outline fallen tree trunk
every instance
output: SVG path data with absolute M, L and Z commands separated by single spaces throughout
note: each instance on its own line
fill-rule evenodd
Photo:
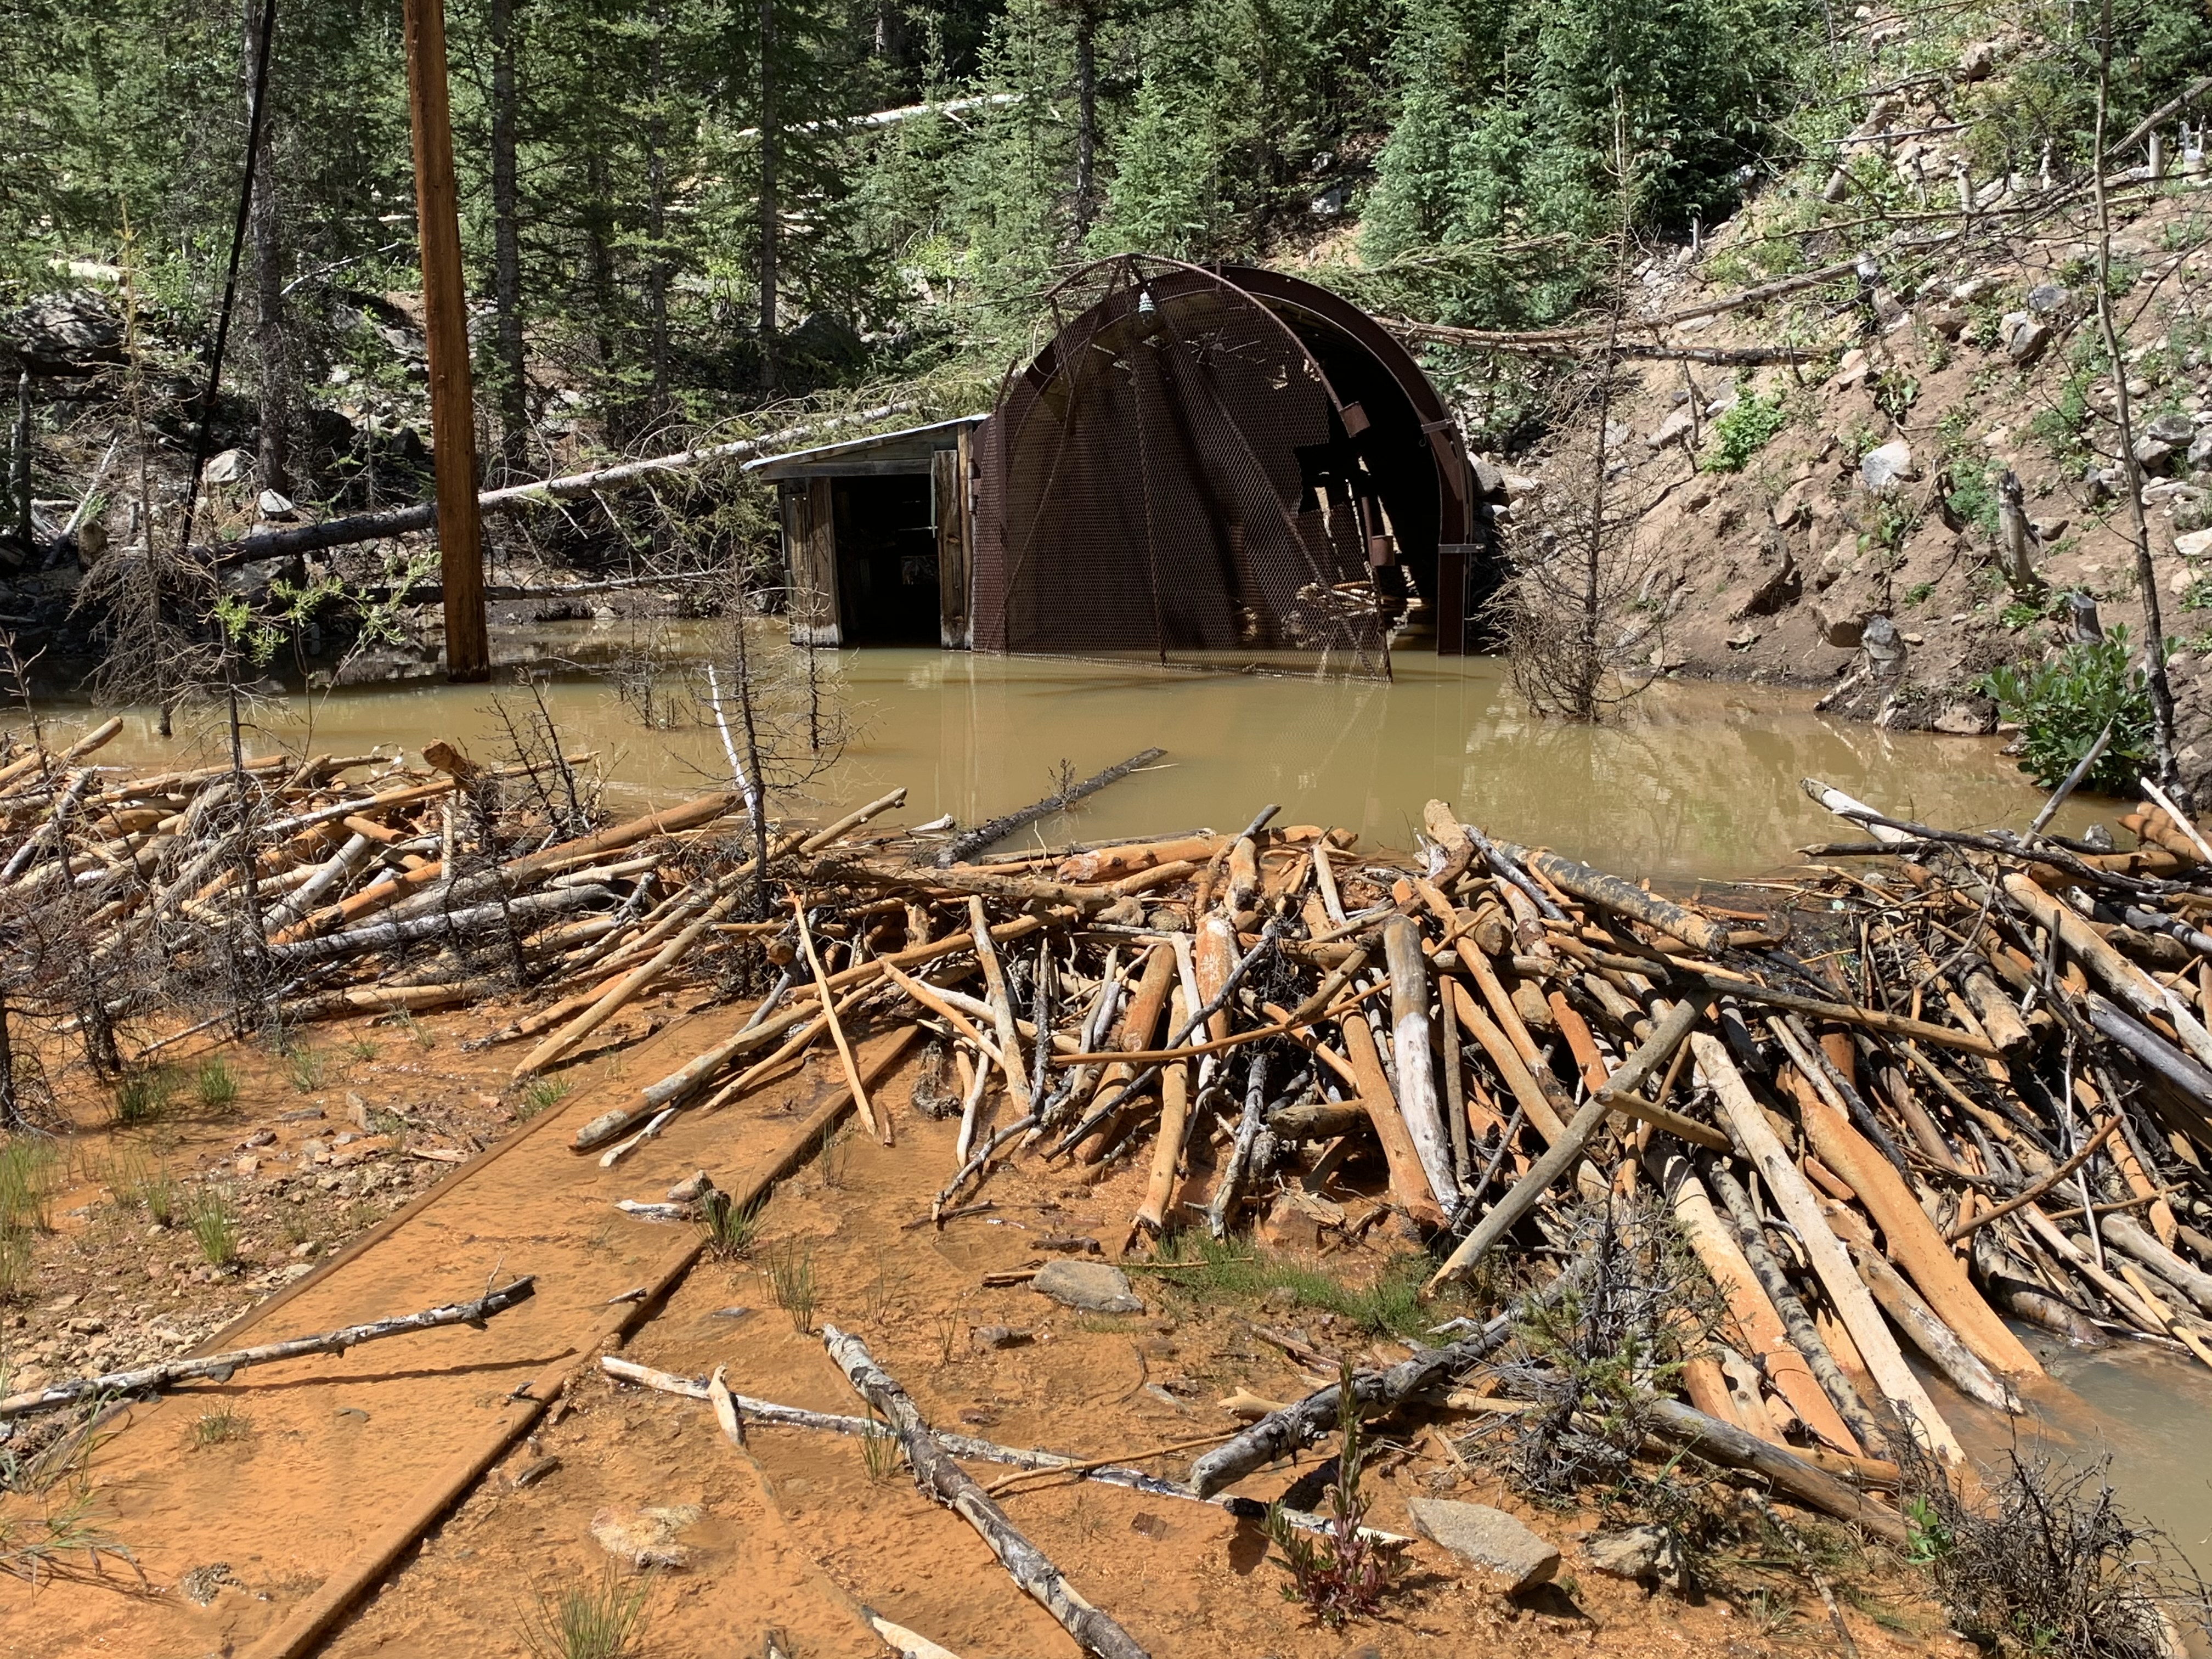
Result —
M 1111 1617 L 1086 1601 L 1069 1585 L 1055 1566 L 1011 1523 L 1002 1510 L 958 1465 L 924 1419 L 908 1395 L 875 1362 L 860 1340 L 824 1325 L 824 1346 L 854 1389 L 896 1433 L 919 1488 L 961 1515 L 984 1540 L 1021 1589 L 1054 1617 L 1085 1650 L 1104 1659 L 1147 1659 L 1146 1652 Z
M 966 861 L 1029 824 L 1059 811 L 1160 758 L 1166 751 L 1153 746 L 1018 811 L 993 819 L 957 836 L 939 851 L 933 863 L 940 869 Z
M 201 1379 L 226 1381 L 237 1369 L 322 1353 L 337 1353 L 373 1340 L 459 1323 L 481 1328 L 488 1318 L 531 1297 L 535 1276 L 524 1276 L 474 1301 L 441 1305 L 424 1311 L 197 1358 L 182 1358 L 124 1371 L 71 1379 L 0 1400 L 0 1420 L 53 1410 L 97 1395 L 129 1395 Z
M 831 428 L 877 421 L 913 412 L 916 405 L 903 401 L 790 428 L 754 438 L 696 448 L 478 494 L 480 513 L 509 512 L 528 505 L 580 497 L 635 483 L 658 475 L 691 469 L 719 460 L 742 459 Z M 230 544 L 196 548 L 195 555 L 227 565 L 257 562 L 428 530 L 436 523 L 437 505 L 434 501 L 408 507 L 354 515 L 283 531 L 261 532 Z
M 1758 1474 L 1790 1499 L 1864 1528 L 1887 1541 L 1902 1546 L 1909 1537 L 1903 1520 L 1850 1486 L 1786 1449 L 1674 1400 L 1661 1398 L 1648 1401 L 1649 1420 L 1656 1432 L 1713 1463 Z
M 1488 1358 L 1510 1339 L 1517 1322 L 1534 1308 L 1549 1304 L 1571 1289 L 1589 1270 L 1585 1258 L 1486 1323 L 1475 1335 L 1419 1353 L 1385 1370 L 1357 1372 L 1352 1382 L 1353 1395 L 1364 1415 L 1389 1408 Z M 1192 1466 L 1188 1485 L 1200 1496 L 1209 1497 L 1267 1464 L 1299 1450 L 1337 1424 L 1341 1389 L 1333 1382 L 1301 1400 L 1268 1413 L 1224 1444 L 1200 1456 Z

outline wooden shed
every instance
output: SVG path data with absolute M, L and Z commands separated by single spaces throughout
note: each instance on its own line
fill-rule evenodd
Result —
M 749 464 L 746 473 L 778 485 L 783 544 L 789 572 L 793 641 L 818 646 L 935 645 L 961 650 L 971 644 L 970 436 L 985 416 L 973 416 L 792 452 Z

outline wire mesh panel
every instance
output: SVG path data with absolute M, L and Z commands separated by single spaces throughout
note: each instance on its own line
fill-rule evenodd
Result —
M 1375 676 L 1389 673 L 1385 629 L 1368 570 L 1370 504 L 1334 389 L 1300 340 L 1264 306 L 1219 275 L 1165 260 L 1131 255 L 1088 268 L 1054 295 L 1054 337 L 1026 369 L 1010 376 L 981 444 L 975 568 L 975 646 L 986 650 L 1159 660 L 1194 666 L 1263 666 Z

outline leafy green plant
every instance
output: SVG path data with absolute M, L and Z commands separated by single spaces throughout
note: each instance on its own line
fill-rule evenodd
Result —
M 1374 1615 L 1402 1566 L 1402 1547 L 1378 1541 L 1360 1530 L 1369 1504 L 1360 1491 L 1364 1450 L 1359 1401 L 1349 1359 L 1341 1364 L 1339 1382 L 1339 1419 L 1342 1430 L 1336 1479 L 1327 1489 L 1330 1523 L 1328 1533 L 1316 1536 L 1293 1528 L 1279 1502 L 1270 1505 L 1264 1522 L 1267 1536 L 1278 1553 L 1273 1559 L 1291 1576 L 1281 1590 L 1285 1600 L 1303 1602 L 1325 1625 L 1340 1627 L 1351 1615 Z
M 1953 1546 L 1949 1530 L 1933 1504 L 1923 1495 L 1914 1495 L 1905 1501 L 1902 1516 L 1907 1532 L 1905 1559 L 1914 1565 L 1929 1566 L 1940 1559 Z
M 211 1186 L 191 1196 L 185 1205 L 185 1218 L 204 1261 L 218 1268 L 230 1265 L 237 1257 L 236 1217 L 226 1194 Z
M 1172 1234 L 1162 1241 L 1160 1261 L 1191 1264 L 1192 1269 L 1161 1274 L 1160 1285 L 1169 1294 L 1209 1303 L 1260 1298 L 1271 1291 L 1288 1291 L 1299 1306 L 1330 1313 L 1373 1335 L 1418 1335 L 1437 1322 L 1437 1314 L 1419 1301 L 1425 1258 L 1411 1253 L 1390 1261 L 1369 1283 L 1352 1285 L 1289 1257 L 1274 1255 L 1236 1237 L 1217 1241 L 1196 1230 Z
M 1935 592 L 1935 583 L 1922 580 L 1905 589 L 1900 597 L 1900 603 L 1903 607 L 1909 608 L 1915 607 L 1925 602 Z
M 2089 788 L 2111 794 L 2132 790 L 2148 763 L 2153 720 L 2148 682 L 2143 671 L 2129 664 L 2127 629 L 2115 624 L 2101 641 L 2073 643 L 2058 657 L 2026 669 L 2008 665 L 1985 675 L 1975 689 L 1997 702 L 2001 716 L 2021 726 L 2019 768 L 2045 789 L 2057 787 L 2110 725 L 2112 738 L 2086 781 Z
M 1713 453 L 1701 464 L 1705 471 L 1714 472 L 1741 472 L 1753 457 L 1788 425 L 1789 417 L 1780 392 L 1763 398 L 1747 391 L 1715 421 L 1711 428 L 1715 446 Z
M 649 1574 L 627 1583 L 611 1562 L 594 1580 L 533 1589 L 533 1604 L 522 1620 L 523 1642 L 532 1659 L 627 1659 L 639 1651 L 646 1632 L 647 1611 L 654 1581 Z
M 194 1093 L 202 1105 L 212 1111 L 224 1111 L 234 1105 L 240 1096 L 240 1080 L 222 1055 L 213 1055 L 203 1061 L 193 1079 Z

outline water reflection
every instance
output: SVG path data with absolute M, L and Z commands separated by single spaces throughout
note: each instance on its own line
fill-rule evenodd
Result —
M 1051 841 L 1239 822 L 1271 800 L 1290 821 L 1343 823 L 1381 842 L 1409 845 L 1425 799 L 1440 795 L 1492 832 L 1642 874 L 1743 876 L 1788 862 L 1794 845 L 1845 834 L 1798 790 L 1798 778 L 1814 775 L 1899 814 L 1960 826 L 2024 823 L 2039 801 L 1994 741 L 1887 732 L 1814 714 L 1808 693 L 1689 683 L 1662 684 L 1596 730 L 1541 721 L 1521 708 L 1495 661 L 1401 657 L 1394 682 L 1331 682 L 900 649 L 823 653 L 823 672 L 856 732 L 823 792 L 841 802 L 904 783 L 918 815 L 977 819 L 1043 795 L 1060 760 L 1085 774 L 1155 744 L 1169 750 L 1166 762 L 1093 798 L 1072 822 L 1045 822 L 1035 833 Z M 444 738 L 483 754 L 500 747 L 493 690 L 419 682 L 280 700 L 257 716 L 264 742 L 331 751 Z M 547 687 L 548 700 L 573 745 L 594 749 L 621 789 L 640 799 L 694 793 L 721 769 L 719 743 L 703 729 L 646 730 L 601 681 L 574 672 Z M 136 714 L 105 757 L 162 758 L 209 749 L 209 732 L 162 740 Z M 606 654 L 621 641 L 606 628 L 535 629 L 546 656 Z M 705 635 L 676 634 L 678 647 L 702 648 Z

